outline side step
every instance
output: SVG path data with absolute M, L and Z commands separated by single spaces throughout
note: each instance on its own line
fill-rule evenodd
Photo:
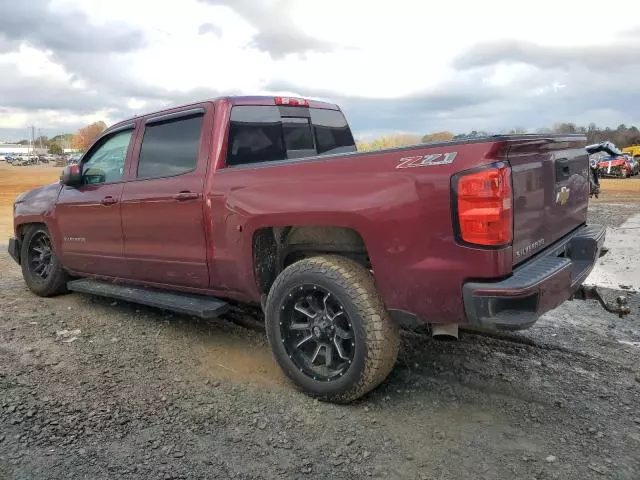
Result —
M 215 297 L 160 290 L 143 287 L 119 284 L 85 278 L 68 282 L 67 287 L 71 291 L 116 299 L 172 311 L 177 313 L 190 315 L 205 319 L 216 317 L 228 311 L 229 307 L 228 303 Z

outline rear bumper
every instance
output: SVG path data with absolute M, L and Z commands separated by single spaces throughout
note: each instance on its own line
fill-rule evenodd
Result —
M 9 241 L 8 248 L 8 252 L 12 258 L 16 261 L 16 263 L 20 264 L 20 242 L 18 239 L 14 238 L 10 238 Z
M 529 327 L 544 313 L 556 307 L 570 298 L 590 273 L 598 258 L 605 238 L 605 227 L 598 225 L 585 225 L 554 244 L 544 252 L 522 265 L 516 268 L 511 276 L 499 282 L 466 282 L 463 287 L 463 295 L 465 312 L 470 324 L 509 329 L 520 329 Z

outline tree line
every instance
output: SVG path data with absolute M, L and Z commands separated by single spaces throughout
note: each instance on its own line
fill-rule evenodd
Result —
M 554 127 L 538 129 L 532 132 L 520 127 L 516 127 L 507 131 L 497 132 L 503 134 L 523 134 L 527 133 L 550 134 L 586 134 L 588 144 L 610 141 L 620 148 L 640 144 L 640 131 L 637 127 L 621 124 L 615 129 L 598 127 L 595 123 L 591 123 L 587 126 L 581 126 L 569 122 L 557 123 Z M 428 133 L 422 136 L 411 134 L 394 134 L 383 136 L 368 142 L 357 140 L 358 150 L 373 150 L 424 143 L 481 137 L 493 134 L 482 130 L 474 130 L 467 133 L 457 134 L 447 131 Z
M 42 147 L 52 154 L 62 154 L 64 150 L 71 148 L 82 152 L 86 151 L 97 138 L 108 126 L 102 121 L 98 121 L 90 124 L 85 127 L 79 129 L 75 134 L 69 133 L 57 135 L 51 138 L 42 135 L 34 139 L 33 143 L 34 147 L 38 148 Z M 21 140 L 16 144 L 21 145 L 29 145 L 30 140 Z

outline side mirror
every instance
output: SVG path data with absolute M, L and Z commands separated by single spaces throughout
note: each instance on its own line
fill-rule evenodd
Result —
M 82 184 L 82 177 L 81 168 L 79 164 L 73 164 L 65 167 L 60 178 L 60 183 L 66 186 L 72 187 L 76 187 Z

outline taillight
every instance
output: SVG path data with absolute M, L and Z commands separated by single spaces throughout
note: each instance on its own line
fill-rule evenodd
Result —
M 294 106 L 309 107 L 309 101 L 305 99 L 300 98 L 286 97 L 281 97 L 277 96 L 279 97 L 275 97 L 275 104 L 277 105 L 290 106 Z
M 458 229 L 459 238 L 466 243 L 487 246 L 503 246 L 512 243 L 513 229 L 511 172 L 510 167 L 504 164 L 499 165 L 468 173 L 463 173 L 456 177 L 454 185 L 457 203 Z

